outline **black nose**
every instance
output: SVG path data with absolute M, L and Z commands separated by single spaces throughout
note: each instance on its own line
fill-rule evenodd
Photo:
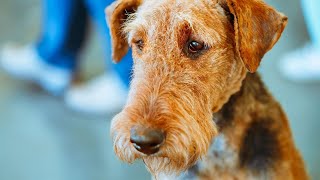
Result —
M 131 131 L 130 140 L 134 147 L 139 151 L 147 155 L 150 155 L 155 153 L 158 152 L 165 138 L 163 133 L 161 131 L 154 129 L 142 127 L 135 127 L 131 129 Z

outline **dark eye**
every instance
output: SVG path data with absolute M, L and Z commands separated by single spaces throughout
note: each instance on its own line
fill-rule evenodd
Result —
M 203 42 L 191 41 L 190 43 L 189 41 L 188 48 L 189 53 L 190 53 L 194 54 L 199 52 L 205 49 L 205 46 Z
M 135 42 L 136 45 L 139 50 L 142 51 L 144 46 L 144 41 L 143 40 L 139 40 Z
M 208 47 L 203 41 L 189 40 L 185 45 L 183 49 L 183 51 L 185 54 L 187 56 L 192 59 L 196 59 L 202 55 L 208 48 Z

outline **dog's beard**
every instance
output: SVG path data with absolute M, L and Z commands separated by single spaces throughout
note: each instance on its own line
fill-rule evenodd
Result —
M 205 155 L 210 145 L 210 139 L 206 140 L 200 140 L 198 136 L 193 137 L 185 133 L 181 133 L 181 129 L 179 132 L 175 132 L 168 136 L 165 143 L 161 148 L 159 152 L 153 155 L 148 156 L 138 152 L 134 148 L 130 142 L 129 138 L 122 134 L 117 133 L 114 138 L 114 149 L 118 157 L 122 160 L 129 163 L 133 163 L 137 159 L 142 159 L 145 164 L 147 168 L 153 176 L 157 178 L 161 174 L 171 175 L 176 176 L 185 171 L 193 165 L 195 164 L 198 159 Z
M 137 159 L 139 155 L 135 153 L 134 147 L 132 147 L 132 146 L 129 139 L 124 136 L 120 136 L 116 135 L 118 136 L 114 137 L 114 143 L 113 148 L 114 146 L 114 151 L 119 158 L 120 159 L 128 163 L 132 163 Z
M 164 153 L 160 153 L 159 155 L 149 156 L 142 157 L 143 161 L 145 164 L 147 168 L 152 175 L 157 178 L 160 174 L 171 175 L 176 176 L 185 171 L 191 166 L 195 163 L 199 156 L 198 154 L 192 154 L 190 158 L 190 154 L 185 151 L 182 151 L 178 152 L 178 150 L 173 150 L 175 151 L 168 152 L 169 150 L 168 151 Z
M 159 152 L 155 154 L 147 156 L 137 151 L 130 142 L 130 128 L 141 123 L 147 126 L 148 122 L 140 122 L 135 120 L 140 119 L 135 110 L 125 111 L 128 114 L 120 114 L 116 116 L 112 122 L 111 129 L 114 142 L 114 148 L 115 152 L 120 159 L 126 162 L 131 163 L 137 159 L 142 159 L 150 172 L 156 177 L 160 174 L 173 175 L 177 175 L 186 170 L 196 163 L 197 160 L 206 154 L 208 149 L 210 146 L 212 139 L 217 133 L 217 129 L 213 120 L 210 108 L 205 111 L 203 109 L 197 110 L 194 108 L 185 106 L 186 102 L 176 100 L 176 104 L 175 109 L 169 108 L 162 108 L 167 106 L 163 105 L 161 110 L 157 112 L 162 112 L 161 119 L 153 119 L 153 121 L 158 123 L 162 122 L 161 126 L 158 127 L 166 133 L 165 141 L 161 147 Z M 194 103 L 186 103 L 189 104 L 196 104 Z

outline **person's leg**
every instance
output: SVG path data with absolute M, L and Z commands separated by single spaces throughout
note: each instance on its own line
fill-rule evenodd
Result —
M 311 42 L 315 48 L 317 48 L 320 52 L 320 19 L 319 21 L 320 13 L 319 9 L 320 5 L 320 1 L 318 0 L 302 0 L 301 3 L 304 16 L 308 31 L 310 36 Z
M 35 44 L 19 47 L 8 44 L 1 49 L 1 66 L 10 74 L 22 79 L 31 80 L 53 95 L 61 95 L 70 86 L 73 76 L 73 72 L 76 65 L 77 54 L 83 44 L 86 31 L 88 17 L 83 2 L 78 0 L 45 0 L 43 3 L 43 24 L 42 35 L 37 43 Z
M 280 69 L 283 76 L 292 81 L 304 83 L 305 82 L 319 82 L 320 80 L 320 22 L 318 18 L 320 16 L 320 12 L 317 7 L 320 7 L 320 1 L 316 0 L 301 0 L 301 4 L 305 21 L 306 23 L 310 38 L 310 43 L 300 48 L 286 54 L 280 62 Z
M 113 2 L 112 0 L 84 0 L 89 10 L 90 15 L 94 20 L 98 30 L 102 37 L 101 40 L 101 44 L 103 45 L 106 57 L 107 72 L 100 76 L 81 86 L 73 88 L 66 94 L 65 99 L 67 105 L 71 108 L 75 110 L 85 112 L 98 114 L 102 113 L 111 112 L 115 112 L 119 110 L 125 103 L 130 82 L 131 72 L 132 66 L 132 62 L 131 51 L 124 57 L 120 63 L 116 64 L 112 63 L 111 56 L 111 40 L 108 26 L 105 19 L 105 15 L 104 10 L 107 6 Z
M 129 51 L 125 57 L 118 63 L 116 64 L 112 62 L 111 55 L 111 41 L 110 32 L 105 19 L 105 15 L 104 11 L 107 6 L 111 4 L 114 0 L 85 0 L 90 15 L 93 19 L 98 28 L 97 28 L 99 32 L 102 36 L 102 41 L 101 43 L 103 44 L 106 56 L 106 65 L 108 66 L 108 70 L 113 71 L 119 76 L 123 83 L 127 87 L 129 87 L 131 75 L 132 65 L 133 61 L 132 60 L 131 51 Z
M 87 28 L 88 18 L 86 10 L 82 1 L 76 0 L 45 0 L 43 3 L 43 16 L 42 35 L 39 40 L 36 46 L 37 51 L 41 58 L 45 60 L 48 63 L 60 67 L 72 70 L 75 68 L 77 61 L 76 62 L 77 56 L 79 51 L 83 45 L 86 35 Z

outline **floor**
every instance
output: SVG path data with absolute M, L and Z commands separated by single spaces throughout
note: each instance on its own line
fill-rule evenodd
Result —
M 95 116 L 74 112 L 65 107 L 62 99 L 52 97 L 29 84 L 12 78 L 0 70 L 0 180 L 106 180 L 112 179 L 119 180 L 132 179 L 136 180 L 151 179 L 141 162 L 129 165 L 120 162 L 114 155 L 109 136 L 109 126 L 110 120 L 114 114 L 107 114 L 103 116 Z M 278 71 L 278 62 L 283 54 L 304 44 L 308 39 L 298 0 L 291 0 L 289 6 L 286 1 L 268 0 L 268 2 L 289 16 L 289 24 L 280 41 L 271 52 L 266 55 L 260 69 L 264 80 L 270 89 L 283 106 L 291 121 L 291 125 L 296 143 L 304 158 L 310 174 L 314 179 L 320 179 L 320 142 L 317 138 L 320 134 L 319 128 L 320 124 L 319 118 L 320 114 L 320 84 L 297 84 L 291 83 L 282 78 Z M 0 0 L 0 45 L 8 41 L 23 43 L 30 42 L 38 36 L 41 14 L 41 7 L 40 0 Z M 84 77 L 89 78 L 101 72 L 103 63 L 103 57 L 97 35 L 94 32 L 82 56 L 83 62 L 81 67 Z

